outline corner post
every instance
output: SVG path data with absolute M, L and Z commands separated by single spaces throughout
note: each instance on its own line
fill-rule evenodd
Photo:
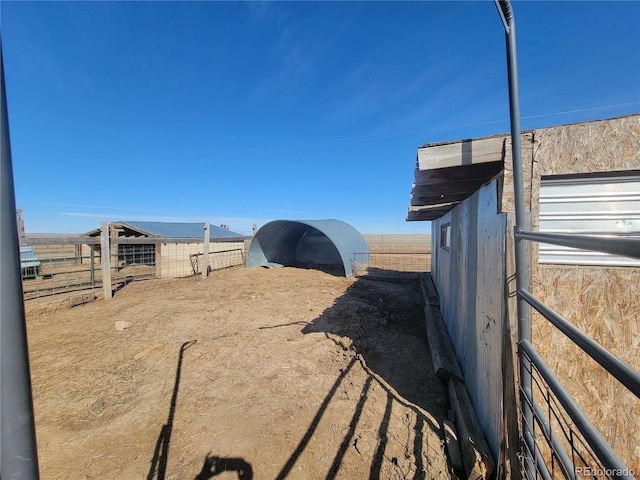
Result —
M 109 227 L 107 221 L 102 221 L 100 226 L 101 234 L 101 254 L 102 272 L 103 294 L 105 299 L 112 299 L 111 274 L 111 269 L 110 265 L 111 255 L 109 233 Z
M 206 279 L 208 275 L 209 255 L 210 230 L 210 223 L 206 222 L 204 225 L 204 237 L 203 252 L 202 277 L 204 279 Z

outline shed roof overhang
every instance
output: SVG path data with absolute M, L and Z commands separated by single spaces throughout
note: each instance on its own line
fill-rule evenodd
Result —
M 412 186 L 411 197 L 406 221 L 433 220 L 439 218 L 471 195 L 482 185 L 502 171 L 504 163 L 504 150 L 506 135 L 496 135 L 496 136 L 439 143 L 426 144 L 418 149 L 417 158 L 417 167 L 415 171 L 415 181 Z

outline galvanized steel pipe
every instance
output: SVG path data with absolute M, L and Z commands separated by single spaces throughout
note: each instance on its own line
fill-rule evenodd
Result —
M 524 189 L 522 157 L 520 111 L 519 98 L 515 20 L 510 1 L 506 0 L 494 0 L 505 28 L 506 42 L 509 97 L 514 193 L 515 215 L 515 224 L 514 228 L 515 240 L 516 289 L 529 289 L 530 279 L 530 264 L 524 239 L 518 238 L 518 234 L 525 229 L 527 219 L 524 201 Z M 518 336 L 519 340 L 531 341 L 531 318 L 530 307 L 520 296 L 517 303 L 518 323 Z M 527 358 L 520 356 L 520 383 L 523 391 L 528 392 L 532 391 L 531 369 Z M 531 424 L 533 420 L 533 414 L 527 402 L 523 400 L 522 405 L 524 425 Z
M 5 480 L 17 479 L 24 480 L 38 479 L 39 477 L 29 360 L 22 284 L 14 186 L 8 120 L 2 47 L 0 39 L 0 389 L 1 393 L 0 408 L 0 476 Z

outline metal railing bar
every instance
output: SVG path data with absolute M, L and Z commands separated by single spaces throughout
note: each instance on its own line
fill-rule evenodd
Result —
M 551 447 L 561 467 L 566 478 L 573 480 L 575 480 L 575 467 L 573 463 L 570 459 L 565 449 L 557 436 L 552 430 L 550 422 L 547 418 L 539 404 L 532 397 L 533 414 L 541 428 L 547 442 Z
M 531 459 L 535 462 L 537 471 L 541 476 L 545 480 L 553 480 L 553 477 L 549 471 L 547 466 L 544 460 L 541 455 L 535 452 L 539 450 L 535 443 L 530 431 L 528 430 L 524 432 L 525 440 L 525 445 Z
M 234 249 L 228 249 L 210 252 L 209 251 L 209 255 L 224 253 L 235 252 L 242 252 L 244 248 L 236 248 Z M 201 252 L 199 253 L 190 254 L 190 256 L 201 256 L 204 254 Z
M 528 340 L 520 340 L 519 345 L 520 349 L 525 353 L 547 384 L 555 396 L 564 408 L 597 457 L 606 469 L 620 474 L 616 478 L 634 479 L 635 477 L 631 475 L 629 469 L 613 450 L 606 440 L 590 421 L 573 399 L 570 393 L 561 384 Z
M 522 298 L 547 319 L 551 323 L 619 381 L 635 395 L 640 399 L 640 374 L 626 363 L 616 357 L 587 335 L 566 320 L 561 316 L 545 305 L 525 289 L 519 289 L 518 294 Z
M 575 430 L 570 419 L 556 397 L 551 394 L 548 385 L 544 384 L 544 379 L 539 375 L 532 375 L 532 378 L 541 395 L 545 399 L 547 407 L 549 408 L 549 419 L 553 416 L 558 423 L 559 430 L 564 438 L 568 443 L 571 449 L 572 459 L 570 462 L 575 466 L 577 461 L 581 461 L 581 465 L 589 465 L 589 462 L 583 454 L 587 454 L 592 458 L 597 461 L 592 449 L 584 440 L 584 437 L 580 436 Z M 582 452 L 575 447 L 576 441 L 580 444 L 583 450 Z M 545 416 L 543 412 L 540 416 Z M 526 399 L 527 403 L 531 400 Z M 598 469 L 602 470 L 601 465 Z
M 47 245 L 78 245 L 76 244 L 93 245 L 100 244 L 100 237 L 76 236 L 62 236 L 58 237 L 44 236 L 26 236 L 20 238 L 20 245 L 24 246 Z
M 550 410 L 558 424 L 559 429 L 568 443 L 571 449 L 572 459 L 571 461 L 575 467 L 577 459 L 587 466 L 589 462 L 585 455 L 586 452 L 591 458 L 595 459 L 591 450 L 579 433 L 573 430 L 570 418 L 568 418 L 556 398 L 549 394 L 547 389 L 547 400 L 553 399 L 553 406 L 550 402 L 548 403 Z M 579 444 L 583 450 L 582 452 L 576 448 L 576 444 Z M 539 388 L 540 388 L 539 382 L 536 382 Z
M 549 471 L 548 465 L 542 457 L 542 453 L 539 448 L 534 438 L 536 421 L 533 412 L 532 406 L 533 399 L 531 391 L 520 387 L 519 390 L 523 399 L 522 407 L 526 406 L 532 414 L 523 418 L 523 426 L 522 431 L 523 437 L 523 448 L 525 451 L 525 461 L 529 463 L 535 463 L 536 466 L 535 471 L 540 473 L 544 480 L 548 480 L 553 479 L 553 475 Z M 531 372 L 529 369 L 528 373 L 531 377 Z M 537 475 L 533 478 L 537 479 Z
M 516 238 L 580 249 L 594 251 L 633 258 L 640 259 L 640 238 L 630 237 L 619 237 L 599 235 L 583 234 L 542 233 L 536 232 L 520 231 L 515 233 Z

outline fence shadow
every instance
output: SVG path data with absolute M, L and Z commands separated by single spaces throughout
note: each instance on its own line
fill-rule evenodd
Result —
M 430 461 L 429 456 L 439 448 L 442 438 L 441 425 L 448 412 L 448 396 L 444 385 L 434 374 L 429 355 L 424 314 L 424 302 L 417 281 L 383 281 L 365 276 L 357 279 L 342 296 L 336 299 L 333 305 L 301 329 L 304 334 L 321 333 L 345 350 L 352 349 L 349 363 L 340 371 L 299 442 L 276 476 L 276 480 L 283 480 L 294 472 L 294 467 L 315 436 L 328 409 L 348 382 L 345 378 L 357 369 L 364 372 L 365 378 L 344 433 L 329 445 L 323 445 L 324 449 L 335 452 L 323 468 L 328 468 L 326 479 L 335 479 L 340 472 L 346 455 L 353 449 L 362 455 L 358 432 L 374 387 L 382 391 L 385 407 L 371 429 L 371 437 L 377 439 L 376 446 L 368 451 L 369 479 L 382 478 L 390 468 L 395 470 L 403 462 L 410 462 L 411 479 L 429 478 Z M 185 353 L 196 341 L 182 343 L 179 352 L 174 385 L 167 419 L 159 434 L 148 474 L 147 480 L 166 480 L 170 445 Z M 226 473 L 235 473 L 240 480 L 252 480 L 254 473 L 252 465 L 242 458 L 217 456 L 209 453 L 204 459 L 201 470 L 193 480 L 208 480 Z M 406 416 L 407 433 L 404 459 L 392 452 L 397 450 L 398 437 L 389 426 L 399 415 L 391 413 L 400 406 L 411 412 L 411 420 Z M 429 444 L 429 430 L 439 437 L 436 448 Z M 304 323 L 290 322 L 273 328 Z
M 410 274 L 401 273 L 394 278 L 362 277 L 352 284 L 344 295 L 337 299 L 332 307 L 326 310 L 317 318 L 303 328 L 302 333 L 322 332 L 350 338 L 352 342 L 352 348 L 361 355 L 368 368 L 383 379 L 405 399 L 439 417 L 445 418 L 448 410 L 448 395 L 442 382 L 435 376 L 429 351 L 424 313 L 424 302 L 417 279 Z
M 179 388 L 182 365 L 184 354 L 187 349 L 196 343 L 196 339 L 182 344 L 179 353 L 178 361 L 174 385 L 167 422 L 162 427 L 156 445 L 151 463 L 150 469 L 147 476 L 147 480 L 165 480 L 166 472 L 171 437 Z
M 147 475 L 147 480 L 165 480 L 167 471 L 168 457 L 179 389 L 183 362 L 185 351 L 198 341 L 192 340 L 183 343 L 180 347 L 173 391 L 172 394 L 167 422 L 162 427 L 155 447 L 150 469 Z M 193 480 L 208 480 L 225 472 L 236 472 L 239 480 L 252 480 L 253 472 L 251 464 L 240 458 L 220 457 L 209 454 L 204 459 L 202 470 Z
M 275 479 L 285 480 L 312 439 L 324 414 L 348 373 L 358 364 L 367 375 L 346 432 L 336 451 L 326 478 L 336 478 L 348 449 L 352 447 L 359 453 L 356 431 L 373 383 L 382 388 L 386 393 L 385 411 L 378 427 L 377 435 L 378 441 L 371 463 L 369 478 L 380 478 L 385 460 L 397 466 L 398 458 L 389 458 L 386 452 L 393 405 L 398 404 L 415 413 L 415 421 L 412 427 L 413 445 L 406 445 L 413 455 L 414 479 L 426 478 L 428 466 L 424 462 L 428 447 L 422 431 L 426 426 L 442 438 L 440 425 L 447 415 L 449 402 L 445 387 L 435 374 L 430 360 L 423 309 L 424 305 L 418 282 L 402 274 L 403 281 L 382 281 L 361 277 L 328 309 L 301 330 L 304 334 L 322 333 L 345 349 L 341 337 L 351 338 L 351 347 L 355 352 L 349 364 L 343 369 L 324 399 L 302 439 Z

